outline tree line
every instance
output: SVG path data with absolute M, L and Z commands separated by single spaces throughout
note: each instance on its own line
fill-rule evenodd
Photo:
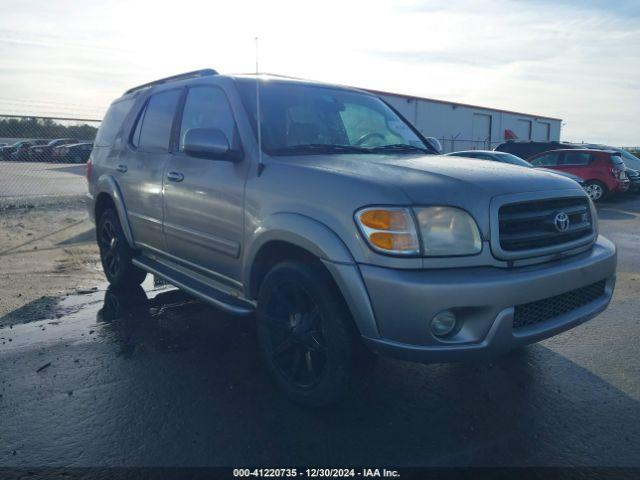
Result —
M 97 128 L 88 124 L 66 125 L 57 122 L 51 119 L 32 117 L 21 118 L 11 117 L 0 118 L 0 138 L 17 138 L 34 139 L 41 138 L 45 139 L 64 138 L 74 138 L 91 141 L 95 138 Z

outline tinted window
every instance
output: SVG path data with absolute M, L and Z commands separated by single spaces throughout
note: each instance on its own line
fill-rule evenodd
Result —
M 453 155 L 455 156 L 473 158 L 478 158 L 478 154 L 473 152 L 457 152 Z
M 138 145 L 140 149 L 148 151 L 168 151 L 169 147 L 173 120 L 177 105 L 181 94 L 181 90 L 170 90 L 170 91 L 159 93 L 151 96 L 147 104 L 144 115 L 139 119 L 138 123 L 142 122 L 140 132 Z
M 571 152 L 573 153 L 565 153 L 564 158 L 562 164 L 567 165 L 586 165 L 590 163 L 592 159 L 591 154 L 587 153 Z
M 134 102 L 133 98 L 128 99 L 116 102 L 111 105 L 106 114 L 96 135 L 95 142 L 95 146 L 108 146 L 112 144 L 126 116 L 130 110 Z
M 339 149 L 317 150 L 303 148 L 318 146 L 343 147 L 360 147 L 360 153 L 368 153 L 368 149 L 386 146 L 407 146 L 432 151 L 411 128 L 408 123 L 377 97 L 359 92 L 312 85 L 271 82 L 260 82 L 261 131 L 264 151 L 274 155 L 282 155 L 331 151 L 337 153 L 344 152 Z M 250 80 L 239 80 L 237 86 L 255 133 L 256 129 L 256 83 Z M 358 148 L 351 150 L 357 152 Z
M 531 167 L 531 164 L 527 161 L 519 157 L 512 154 L 506 153 L 502 153 L 500 154 L 496 154 L 496 157 L 501 161 L 514 165 L 526 167 Z
M 231 109 L 225 95 L 220 89 L 213 87 L 196 87 L 189 89 L 183 113 L 180 131 L 180 150 L 184 149 L 184 138 L 188 130 L 196 128 L 213 128 L 222 131 L 227 137 L 231 145 L 235 144 L 236 129 Z
M 625 150 L 620 150 L 620 154 L 626 166 L 633 169 L 640 170 L 640 159 L 632 154 Z
M 134 147 L 139 147 L 139 142 L 141 129 L 145 114 L 146 110 L 147 104 L 145 104 L 142 109 L 137 118 L 133 134 L 131 136 L 131 142 Z
M 620 155 L 612 155 L 611 157 L 611 161 L 613 164 L 620 165 L 624 165 L 624 163 Z
M 557 166 L 559 158 L 559 154 L 555 153 L 548 153 L 536 158 L 531 160 L 530 163 L 535 166 Z

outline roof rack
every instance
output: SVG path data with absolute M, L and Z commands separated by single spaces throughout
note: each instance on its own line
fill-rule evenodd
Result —
M 139 90 L 153 86 L 172 82 L 182 80 L 193 78 L 204 77 L 218 75 L 217 71 L 213 69 L 202 69 L 171 76 L 160 79 L 147 83 L 128 89 L 125 93 L 125 95 Z

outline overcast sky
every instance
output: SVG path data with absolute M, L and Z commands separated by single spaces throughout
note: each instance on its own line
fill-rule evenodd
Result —
M 259 35 L 261 71 L 564 118 L 562 138 L 631 146 L 640 145 L 640 2 L 636 0 L 598 1 L 594 0 L 398 1 L 241 1 L 126 1 L 4 0 L 0 22 L 0 113 L 50 114 L 101 117 L 111 100 L 131 86 L 156 78 L 209 66 L 225 73 L 254 71 L 254 36 Z

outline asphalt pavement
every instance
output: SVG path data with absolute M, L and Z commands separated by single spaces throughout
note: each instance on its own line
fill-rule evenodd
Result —
M 308 465 L 323 466 L 374 465 L 416 466 L 424 465 L 640 466 L 640 219 L 640 195 L 611 200 L 600 206 L 601 232 L 616 242 L 620 251 L 617 293 L 609 309 L 597 318 L 556 337 L 489 362 L 423 365 L 381 359 L 368 386 L 357 399 L 330 410 L 312 411 L 291 404 L 273 387 L 258 354 L 252 318 L 235 319 L 169 288 L 152 286 L 150 277 L 144 288 L 116 295 L 105 286 L 60 298 L 58 306 L 44 308 L 46 318 L 31 304 L 0 319 L 0 466 L 125 466 Z
M 85 178 L 85 164 L 67 164 L 40 162 L 26 162 L 0 161 L 0 202 L 6 197 L 13 198 L 70 195 L 83 196 L 87 190 Z

